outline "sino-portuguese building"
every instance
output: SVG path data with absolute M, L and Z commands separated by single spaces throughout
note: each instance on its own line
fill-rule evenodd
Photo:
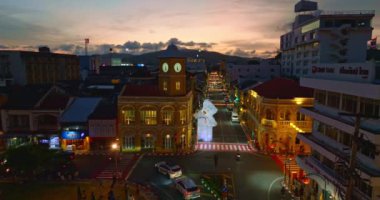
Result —
M 185 151 L 190 149 L 192 145 L 192 118 L 193 96 L 186 74 L 186 58 L 181 56 L 180 53 L 175 45 L 169 45 L 159 58 L 159 63 L 158 84 L 142 85 L 125 85 L 118 99 L 119 138 L 122 151 L 169 152 Z

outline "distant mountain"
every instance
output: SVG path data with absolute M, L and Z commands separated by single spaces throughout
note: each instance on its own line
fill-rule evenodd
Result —
M 256 58 L 257 59 L 251 58 L 247 58 L 222 54 L 217 52 L 207 51 L 202 51 L 186 49 L 180 49 L 181 53 L 186 57 L 197 58 L 197 55 L 201 58 L 205 59 L 207 65 L 212 65 L 222 62 L 220 61 L 224 61 L 228 63 L 242 64 L 246 64 L 251 60 L 259 60 Z M 117 57 L 122 59 L 124 62 L 137 63 L 143 63 L 149 65 L 157 65 L 159 61 L 159 57 L 163 51 L 155 51 L 157 52 L 152 52 L 139 55 L 123 54 L 112 54 L 113 58 Z M 106 55 L 102 55 L 102 57 L 108 57 L 111 55 L 107 54 Z

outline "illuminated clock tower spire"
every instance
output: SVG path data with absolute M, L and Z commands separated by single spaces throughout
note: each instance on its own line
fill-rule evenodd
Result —
M 186 95 L 187 90 L 186 87 L 186 59 L 180 52 L 175 44 L 170 44 L 167 48 L 161 55 L 159 58 L 159 72 L 158 76 L 159 84 L 160 91 L 169 96 L 181 96 Z

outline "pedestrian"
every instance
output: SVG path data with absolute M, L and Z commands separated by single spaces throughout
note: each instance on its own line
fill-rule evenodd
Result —
M 94 192 L 91 192 L 91 200 L 96 200 Z
M 116 182 L 116 175 L 114 172 L 112 179 L 112 183 L 111 187 L 115 187 L 114 186 Z
M 86 191 L 84 189 L 82 192 L 82 199 L 85 200 L 87 199 Z
M 284 196 L 285 194 L 285 188 L 286 187 L 282 186 L 281 191 L 281 195 Z
M 82 196 L 81 190 L 79 185 L 77 188 L 77 199 L 80 200 L 81 200 Z
M 218 154 L 214 154 L 214 167 L 217 168 L 218 164 Z

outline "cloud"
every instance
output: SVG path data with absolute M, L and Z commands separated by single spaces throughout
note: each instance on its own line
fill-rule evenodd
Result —
M 1 45 L 0 43 L 0 49 L 9 49 L 10 47 L 6 45 Z
M 121 53 L 140 54 L 162 50 L 166 48 L 170 44 L 175 44 L 181 48 L 204 49 L 212 48 L 215 43 L 198 42 L 190 41 L 188 42 L 182 41 L 176 38 L 172 38 L 165 42 L 160 41 L 156 43 L 150 42 L 141 43 L 137 41 L 128 41 L 123 44 L 97 44 L 89 45 L 89 54 L 102 54 L 109 53 L 111 48 L 113 53 Z M 55 52 L 75 54 L 84 54 L 84 48 L 82 45 L 74 44 L 63 44 L 57 45 L 52 47 L 52 51 Z M 28 49 L 37 49 L 37 47 L 27 48 Z
M 243 50 L 239 48 L 235 48 L 237 49 L 231 50 L 226 52 L 225 54 L 234 56 L 245 57 L 252 58 L 250 57 L 255 57 L 256 55 L 256 50 Z

